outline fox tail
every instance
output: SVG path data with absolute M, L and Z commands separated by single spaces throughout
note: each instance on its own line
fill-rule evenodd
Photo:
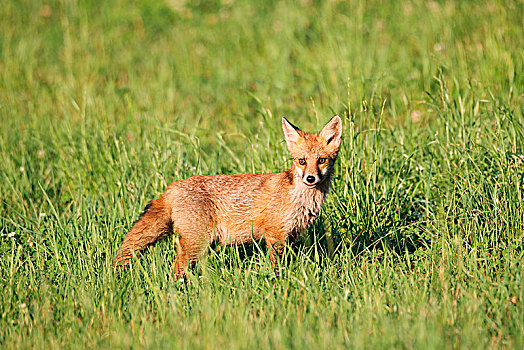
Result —
M 140 217 L 135 223 L 124 239 L 120 248 L 118 251 L 113 263 L 113 267 L 120 267 L 130 263 L 134 255 L 138 255 L 146 248 L 172 232 L 172 220 L 161 197 L 160 199 L 153 200 L 145 207 L 144 211 Z

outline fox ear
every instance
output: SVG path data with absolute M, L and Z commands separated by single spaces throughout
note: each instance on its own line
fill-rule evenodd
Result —
M 286 142 L 289 148 L 290 145 L 297 142 L 301 136 L 300 135 L 298 131 L 301 130 L 289 122 L 286 118 L 282 117 L 282 125 Z
M 336 115 L 327 123 L 319 134 L 322 137 L 326 140 L 328 145 L 331 145 L 338 148 L 340 146 L 342 131 L 342 122 L 340 116 Z

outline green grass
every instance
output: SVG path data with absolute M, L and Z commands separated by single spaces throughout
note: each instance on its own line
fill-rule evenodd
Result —
M 523 271 L 524 220 L 523 5 L 521 1 L 191 1 L 67 1 L 6 0 L 0 6 L 0 348 L 152 347 L 223 348 L 524 348 Z M 163 240 L 135 262 L 132 268 L 117 276 L 110 264 L 125 234 L 149 200 L 160 195 L 171 181 L 197 174 L 281 171 L 291 165 L 280 127 L 281 115 L 307 130 L 317 130 L 336 112 L 344 118 L 344 138 L 332 191 L 318 220 L 293 248 L 286 251 L 282 276 L 273 275 L 266 251 L 258 246 L 216 248 L 190 272 L 186 284 L 170 279 L 169 268 L 174 258 L 174 238 Z

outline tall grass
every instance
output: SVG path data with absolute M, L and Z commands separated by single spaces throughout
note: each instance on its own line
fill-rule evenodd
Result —
M 48 1 L 6 1 L 0 4 L 0 284 L 0 346 L 5 347 L 95 347 L 361 348 L 452 348 L 523 347 L 523 297 L 524 155 L 522 2 L 516 1 L 300 1 Z M 275 277 L 263 246 L 215 247 L 190 273 L 185 283 L 170 278 L 169 268 L 174 258 L 174 237 L 161 241 L 123 273 L 116 275 L 110 264 L 121 240 L 148 201 L 160 195 L 170 181 L 198 174 L 280 171 L 290 166 L 279 121 L 283 115 L 306 130 L 315 131 L 336 112 L 344 118 L 344 140 L 337 165 L 333 188 L 319 218 L 295 246 L 285 251 L 283 275 Z

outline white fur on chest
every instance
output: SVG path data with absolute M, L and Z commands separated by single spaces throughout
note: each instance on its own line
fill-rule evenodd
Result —
M 319 213 L 327 191 L 307 188 L 303 186 L 297 186 L 292 192 L 292 205 L 286 221 L 286 231 L 293 235 L 299 235 L 315 220 Z

